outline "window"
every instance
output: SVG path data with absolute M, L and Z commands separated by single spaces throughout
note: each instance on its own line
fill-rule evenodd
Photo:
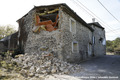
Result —
M 99 43 L 102 43 L 103 42 L 103 38 L 100 38 L 99 41 Z
M 75 34 L 76 32 L 76 21 L 74 19 L 70 18 L 70 31 Z
M 78 42 L 74 41 L 76 42 L 72 42 L 72 52 L 76 52 L 75 53 L 79 51 L 78 48 Z
M 99 41 L 102 45 L 106 45 L 106 40 L 104 38 L 100 38 Z
M 95 36 L 93 36 L 93 44 L 95 44 Z
M 92 46 L 89 42 L 88 47 L 88 56 L 91 56 L 92 52 Z

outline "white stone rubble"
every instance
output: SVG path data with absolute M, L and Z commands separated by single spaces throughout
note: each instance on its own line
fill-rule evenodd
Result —
M 60 60 L 54 56 L 53 57 L 52 53 L 46 54 L 42 53 L 42 54 L 37 53 L 39 54 L 30 54 L 26 53 L 26 54 L 15 59 L 12 60 L 15 61 L 22 67 L 21 74 L 23 71 L 23 74 L 28 73 L 28 76 L 32 77 L 33 76 L 37 74 L 37 75 L 40 74 L 68 74 L 73 73 L 77 71 L 80 71 L 81 67 L 80 65 L 72 64 L 65 62 L 61 60 Z

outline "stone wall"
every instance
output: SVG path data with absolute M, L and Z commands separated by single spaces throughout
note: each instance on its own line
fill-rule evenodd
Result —
M 92 27 L 94 30 L 93 36 L 95 37 L 94 50 L 95 57 L 96 56 L 101 56 L 106 54 L 106 44 L 105 31 L 104 29 L 97 27 L 94 25 L 92 25 Z M 100 37 L 102 40 L 103 41 L 100 41 Z
M 26 52 L 26 48 L 28 47 L 29 49 L 29 45 L 27 45 L 32 43 L 33 42 L 28 43 L 30 42 L 27 42 L 27 39 L 29 41 L 28 35 L 32 29 L 34 22 L 33 18 L 34 19 L 35 10 L 30 11 L 26 16 L 24 16 L 18 21 L 19 25 L 18 35 L 19 43 L 18 41 L 19 45 L 19 49 L 24 52 Z M 31 36 L 30 38 L 32 38 Z M 31 44 L 31 46 L 32 46 L 32 45 Z M 29 50 L 29 52 L 30 52 L 30 51 Z
M 62 36 L 62 40 L 61 42 L 63 45 L 62 50 L 62 54 L 64 58 L 65 59 L 70 62 L 75 62 L 86 59 L 87 58 L 92 56 L 90 54 L 88 57 L 88 44 L 92 42 L 92 32 L 87 27 L 83 25 L 79 22 L 74 19 L 76 22 L 76 34 L 73 35 L 70 31 L 70 21 L 68 21 L 72 18 L 73 19 L 72 17 L 63 11 L 60 12 L 62 17 L 61 18 L 61 22 L 62 20 L 61 25 L 61 30 L 63 34 Z M 79 51 L 76 53 L 72 52 L 72 43 L 73 41 L 77 41 L 78 43 Z

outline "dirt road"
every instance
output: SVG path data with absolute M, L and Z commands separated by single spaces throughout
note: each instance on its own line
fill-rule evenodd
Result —
M 81 63 L 81 66 L 85 69 L 83 70 L 79 73 L 73 74 L 75 76 L 80 78 L 80 77 L 84 80 L 84 79 L 88 79 L 89 80 L 89 79 L 94 80 L 105 80 L 103 79 L 108 80 L 106 79 L 111 80 L 120 80 L 120 56 L 118 55 L 112 55 L 114 56 L 110 55 L 105 55 L 107 56 L 104 56 L 97 58 L 92 59 Z
M 120 56 L 116 55 L 112 56 L 114 55 L 108 55 L 104 56 L 101 57 L 97 58 L 96 58 L 83 62 L 80 63 L 83 68 L 83 70 L 81 72 L 72 74 L 73 75 L 60 75 L 62 76 L 58 75 L 55 75 L 51 77 L 52 79 L 53 80 L 74 80 L 72 79 L 77 80 L 120 80 Z M 50 78 L 47 79 L 50 80 Z

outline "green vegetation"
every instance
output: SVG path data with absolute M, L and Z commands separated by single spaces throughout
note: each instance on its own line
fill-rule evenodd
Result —
M 6 53 L 0 53 L 0 80 L 24 80 L 24 79 L 21 79 L 22 78 L 24 77 L 19 72 L 21 71 L 21 67 L 19 67 L 19 64 L 14 61 L 12 61 L 12 58 L 10 55 L 7 51 Z M 19 79 L 20 78 L 20 79 Z
M 106 51 L 109 52 L 120 53 L 120 37 L 116 38 L 116 39 L 112 41 L 108 40 L 106 42 Z
M 14 26 L 8 25 L 6 26 L 0 26 L 0 39 L 1 39 L 17 31 L 12 27 Z

